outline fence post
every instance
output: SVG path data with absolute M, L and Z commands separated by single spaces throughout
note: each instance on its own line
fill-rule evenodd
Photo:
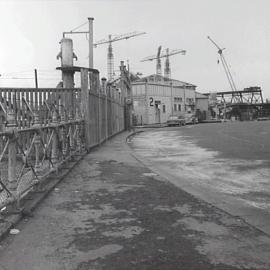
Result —
M 108 138 L 108 103 L 107 105 L 108 101 L 108 94 L 106 90 L 107 86 L 106 88 L 106 78 L 103 77 L 101 80 L 102 82 L 102 86 L 103 92 L 105 96 L 105 140 L 109 139 Z
M 7 117 L 7 129 L 10 133 L 8 149 L 8 187 L 11 192 L 16 196 L 17 187 L 16 172 L 17 163 L 16 156 L 16 136 L 14 132 L 16 131 L 16 121 L 15 112 L 12 110 L 8 110 Z
M 95 87 L 97 87 L 98 95 L 98 142 L 100 145 L 101 141 L 101 118 L 102 114 L 101 107 L 101 92 L 100 83 L 99 76 L 96 77 L 97 82 L 97 86 Z
M 91 141 L 90 128 L 90 116 L 89 99 L 88 80 L 88 69 L 84 68 L 81 68 L 81 108 L 82 114 L 84 118 L 85 132 L 85 139 L 86 149 L 88 150 L 90 146 Z

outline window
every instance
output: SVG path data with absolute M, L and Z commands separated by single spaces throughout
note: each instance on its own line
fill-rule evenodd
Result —
M 182 98 L 180 97 L 174 97 L 174 102 L 182 102 Z
M 178 111 L 181 111 L 181 104 L 178 104 Z
M 194 102 L 193 98 L 186 98 L 186 102 L 189 104 L 193 104 Z
M 163 113 L 167 112 L 166 111 L 166 106 L 164 104 L 162 108 L 163 108 Z
M 177 111 L 177 104 L 174 104 L 174 111 Z

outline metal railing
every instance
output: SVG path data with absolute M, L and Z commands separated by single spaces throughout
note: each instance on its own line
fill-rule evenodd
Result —
M 81 154 L 84 149 L 84 120 L 81 113 L 80 98 L 80 89 L 0 89 L 2 121 L 1 120 L 0 145 L 0 209 L 9 204 L 15 202 L 19 204 L 20 200 L 31 190 L 38 189 L 40 185 L 47 176 L 58 169 L 63 163 L 71 158 L 75 154 Z
M 82 155 L 85 151 L 101 143 L 110 137 L 124 130 L 125 126 L 125 110 L 124 99 L 117 87 L 107 84 L 100 85 L 99 74 L 90 72 L 85 68 L 81 73 L 82 88 L 61 88 L 47 89 L 11 88 L 0 88 L 0 210 L 7 205 L 16 202 L 17 206 L 29 191 L 38 190 L 42 185 L 49 174 L 57 172 L 61 165 L 75 155 Z

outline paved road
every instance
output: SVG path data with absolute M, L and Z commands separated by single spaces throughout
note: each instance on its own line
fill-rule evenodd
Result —
M 140 156 L 145 158 L 147 164 L 170 181 L 194 195 L 223 209 L 234 215 L 240 216 L 255 226 L 270 234 L 270 170 L 269 166 L 270 162 L 270 121 L 265 122 L 246 122 L 211 124 L 196 125 L 177 128 L 157 129 L 150 132 L 144 132 L 134 138 L 130 144 Z
M 270 269 L 270 237 L 246 223 L 240 218 L 234 217 L 210 204 L 206 203 L 183 191 L 154 173 L 133 157 L 133 153 L 125 143 L 125 133 L 104 144 L 99 150 L 89 154 L 85 158 L 47 198 L 34 213 L 33 218 L 25 218 L 18 226 L 20 233 L 16 235 L 11 235 L 2 242 L 0 248 L 0 270 L 128 270 L 202 270 Z

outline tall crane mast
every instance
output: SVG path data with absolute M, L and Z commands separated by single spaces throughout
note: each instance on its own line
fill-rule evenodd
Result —
M 161 66 L 161 61 L 160 57 L 161 51 L 162 46 L 159 46 L 158 49 L 157 55 L 156 60 L 157 58 L 156 69 L 156 74 L 161 76 L 162 75 Z
M 116 36 L 109 35 L 108 38 L 109 39 L 103 39 L 93 44 L 96 48 L 99 45 L 106 44 L 108 43 L 107 64 L 107 71 L 108 81 L 109 81 L 113 80 L 114 72 L 114 57 L 113 52 L 112 43 L 118 41 L 131 38 L 137 36 L 142 35 L 147 33 L 145 32 L 130 32 L 132 33 L 128 33 Z
M 183 50 L 177 49 L 169 51 L 168 47 L 165 52 L 165 53 L 160 54 L 156 56 L 157 55 L 147 57 L 141 60 L 141 62 L 150 61 L 154 61 L 152 60 L 157 59 L 157 61 L 160 61 L 160 58 L 166 58 L 165 62 L 164 77 L 169 78 L 171 78 L 171 73 L 169 57 L 173 55 L 180 54 L 184 55 L 186 54 L 186 50 Z M 156 73 L 158 75 L 161 75 L 161 71 L 160 74 L 158 72 L 158 67 Z
M 227 78 L 230 86 L 232 90 L 233 91 L 237 91 L 236 86 L 231 73 L 229 67 L 225 58 L 223 54 L 223 50 L 226 48 L 222 48 L 222 49 L 218 46 L 216 42 L 211 39 L 209 35 L 207 38 L 213 43 L 218 50 L 218 55 L 219 53 L 220 59 L 221 61 Z

